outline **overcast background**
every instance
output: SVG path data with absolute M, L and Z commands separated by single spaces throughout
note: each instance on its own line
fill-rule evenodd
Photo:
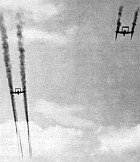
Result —
M 139 70 L 140 60 L 139 56 L 140 52 L 140 21 L 139 16 L 132 41 L 129 35 L 123 36 L 119 34 L 116 43 L 115 38 L 116 23 L 118 16 L 118 9 L 120 5 L 124 6 L 121 21 L 123 25 L 129 25 L 131 27 L 136 7 L 140 6 L 139 0 L 41 0 L 0 0 L 0 12 L 3 13 L 7 30 L 11 58 L 14 87 L 21 87 L 19 68 L 19 55 L 17 47 L 16 26 L 16 13 L 23 13 L 24 27 L 23 31 L 26 62 L 27 90 L 33 154 L 32 159 L 29 158 L 27 141 L 27 137 L 23 104 L 22 95 L 15 96 L 16 100 L 18 115 L 20 120 L 19 125 L 22 139 L 24 158 L 19 157 L 18 151 L 11 104 L 4 63 L 2 47 L 0 44 L 0 143 L 0 159 L 4 162 L 25 162 L 92 162 L 138 162 L 140 158 L 140 87 L 140 74 Z

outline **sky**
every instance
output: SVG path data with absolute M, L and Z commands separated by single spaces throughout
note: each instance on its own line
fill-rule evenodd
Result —
M 19 55 L 17 43 L 16 28 L 17 19 L 15 14 L 22 13 L 23 29 L 26 69 L 27 91 L 31 139 L 33 154 L 31 159 L 29 156 L 28 149 L 27 132 L 22 95 L 15 95 L 19 122 L 18 124 L 20 131 L 24 157 L 21 157 L 18 150 L 12 110 L 8 85 L 3 57 L 3 52 L 0 40 L 0 104 L 0 159 L 4 162 L 97 162 L 138 162 L 140 158 L 140 84 L 140 76 L 139 72 L 140 60 L 139 56 L 140 50 L 139 41 L 140 43 L 140 20 L 139 15 L 132 41 L 129 35 L 125 36 L 119 35 L 115 42 L 115 33 L 118 16 L 118 8 L 122 5 L 124 6 L 121 21 L 122 25 L 127 25 L 131 27 L 135 10 L 140 4 L 139 0 L 41 0 L 6 0 L 0 0 L 0 12 L 3 13 L 5 24 L 7 31 L 12 69 L 14 88 L 21 87 L 19 63 Z

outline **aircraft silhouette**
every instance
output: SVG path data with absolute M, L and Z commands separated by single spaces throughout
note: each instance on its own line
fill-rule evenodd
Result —
M 27 91 L 21 91 L 21 88 L 15 88 L 15 91 L 12 91 L 9 93 L 14 94 L 18 94 L 19 95 L 21 93 L 25 93 Z
M 119 34 L 123 34 L 124 37 L 126 34 L 131 34 L 131 39 L 132 39 L 134 32 L 134 30 L 129 31 L 129 26 L 122 26 L 122 30 L 120 31 L 121 30 L 116 30 L 116 34 L 115 41 L 117 38 L 118 33 Z
M 124 37 L 126 34 L 131 34 L 131 39 L 132 39 L 134 32 L 134 30 L 129 31 L 129 26 L 122 26 L 122 30 L 120 31 L 121 30 L 116 30 L 116 34 L 115 41 L 117 38 L 118 33 L 119 34 L 123 34 Z
M 134 32 L 134 31 L 136 24 L 138 16 L 139 8 L 138 6 L 137 9 L 135 11 L 134 15 L 134 19 L 132 23 L 132 27 L 130 32 L 129 30 L 129 26 L 122 26 L 122 29 L 120 30 L 121 25 L 121 21 L 120 20 L 122 15 L 123 7 L 124 6 L 120 6 L 118 15 L 117 26 L 115 33 L 116 32 L 115 42 L 117 38 L 118 33 L 119 34 L 122 34 L 124 36 L 127 34 L 131 34 L 131 39 L 132 39 Z

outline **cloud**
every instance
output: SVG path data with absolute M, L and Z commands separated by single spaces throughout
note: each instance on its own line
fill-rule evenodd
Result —
M 29 45 L 28 44 L 38 41 L 36 42 L 42 42 L 50 45 L 51 46 L 63 46 L 67 45 L 68 42 L 70 42 L 69 38 L 67 38 L 64 34 L 57 32 L 49 32 L 40 30 L 33 28 L 34 29 L 25 28 L 23 31 L 24 41 L 25 45 Z M 18 43 L 17 42 L 16 30 L 15 29 L 9 32 L 8 30 L 8 42 L 13 45 Z
M 50 2 L 45 3 L 41 0 L 27 0 L 29 1 L 22 0 L 18 1 L 20 0 L 11 0 L 13 1 L 9 0 L 5 1 L 6 0 L 1 0 L 0 2 L 0 6 L 1 10 L 3 9 L 12 11 L 16 12 L 20 11 L 24 11 L 26 17 L 31 18 L 37 21 L 39 21 L 50 18 L 51 17 L 58 14 L 60 9 L 60 5 L 59 7 L 55 7 L 53 4 L 49 3 Z
M 65 128 L 59 125 L 53 126 L 43 129 L 31 121 L 30 123 L 32 144 L 33 152 L 33 156 L 31 160 L 29 159 L 28 154 L 27 134 L 26 129 L 26 122 L 19 122 L 19 126 L 20 130 L 23 147 L 24 153 L 24 159 L 20 160 L 18 152 L 14 124 L 12 120 L 7 122 L 0 125 L 0 159 L 4 162 L 14 162 L 18 161 L 18 162 L 22 161 L 31 162 L 46 162 L 44 161 L 51 162 L 72 162 L 70 161 L 77 162 L 91 162 L 98 161 L 96 162 L 107 161 L 131 161 L 128 155 L 123 152 L 128 151 L 132 151 L 140 147 L 140 126 L 138 125 L 132 128 L 124 128 L 118 129 L 112 128 L 102 128 L 102 131 L 98 130 L 97 135 L 95 132 L 91 132 L 93 137 L 87 135 L 87 133 L 82 131 L 78 129 L 70 128 Z M 100 142 L 100 146 L 98 150 L 98 142 Z M 130 157 L 134 160 L 134 155 Z M 110 160 L 114 158 L 116 160 Z
M 75 148 L 76 146 L 81 138 L 82 138 L 84 133 L 80 130 L 71 128 L 64 128 L 60 126 L 50 127 L 46 128 L 48 129 L 43 129 L 37 125 L 32 122 L 30 122 L 31 137 L 33 153 L 33 158 L 43 157 L 47 159 L 47 158 L 51 159 L 52 158 L 57 158 L 65 153 L 66 149 L 70 149 L 74 146 Z M 19 156 L 18 152 L 17 145 L 15 130 L 13 121 L 7 121 L 9 122 L 0 125 L 0 159 L 7 159 L 11 157 L 13 158 L 17 158 Z M 21 136 L 22 143 L 23 147 L 23 150 L 25 158 L 29 157 L 28 156 L 28 149 L 27 138 L 26 123 L 24 122 L 20 122 L 19 125 Z
M 67 36 L 71 37 L 72 39 L 75 35 L 76 36 L 77 33 L 79 29 L 79 27 L 75 25 L 72 26 L 67 29 L 66 30 L 65 32 Z
M 35 29 L 25 29 L 23 32 L 23 33 L 25 37 L 25 41 L 29 41 L 28 42 L 40 40 L 45 42 L 48 41 L 48 42 L 60 45 L 63 45 L 67 43 L 68 42 L 67 38 L 63 35 L 59 33 L 53 32 L 45 32 Z
M 73 26 L 67 29 L 62 32 L 54 31 L 46 31 L 41 29 L 43 28 L 41 24 L 46 22 L 45 20 L 47 20 L 52 17 L 59 14 L 62 10 L 63 6 L 62 5 L 56 6 L 49 2 L 50 1 L 36 0 L 28 0 L 27 2 L 23 0 L 20 1 L 16 0 L 10 1 L 12 0 L 3 0 L 1 1 L 0 2 L 0 11 L 3 12 L 6 26 L 8 34 L 9 42 L 15 43 L 17 41 L 16 36 L 16 21 L 17 23 L 16 16 L 16 15 L 19 11 L 19 13 L 23 13 L 22 18 L 23 22 L 25 22 L 23 33 L 25 37 L 25 43 L 30 43 L 34 41 L 39 41 L 47 43 L 52 46 L 55 45 L 65 45 L 70 42 L 72 42 L 73 39 L 77 30 L 77 26 Z M 33 23 L 34 20 L 37 23 Z M 38 24 L 37 26 L 35 25 Z
M 107 132 L 100 136 L 99 136 L 98 140 L 99 138 L 100 145 L 99 152 L 104 153 L 112 153 L 119 154 L 128 151 L 138 150 L 136 149 L 140 148 L 140 125 L 137 125 L 137 126 L 130 128 L 113 129 L 113 128 L 107 130 Z
M 49 2 L 50 1 L 36 0 L 30 0 L 26 1 L 22 0 L 21 1 L 15 0 L 6 0 L 8 1 L 3 0 L 1 1 L 0 2 L 0 12 L 3 12 L 4 17 L 8 35 L 9 40 L 8 41 L 13 43 L 17 42 L 16 33 L 16 24 L 17 20 L 16 19 L 16 15 L 18 12 L 23 14 L 22 18 L 25 23 L 23 33 L 25 37 L 25 40 L 27 44 L 32 42 L 35 41 L 40 41 L 49 43 L 51 46 L 55 45 L 59 45 L 59 46 L 67 44 L 69 39 L 66 34 L 63 34 L 59 32 L 51 31 L 53 32 L 43 31 L 41 28 L 41 27 L 36 28 L 36 26 L 34 22 L 32 21 L 35 21 L 38 25 L 39 26 L 41 25 L 42 21 L 44 22 L 50 18 L 60 13 L 62 6 L 56 6 Z
M 78 117 L 75 116 L 75 114 L 79 112 L 84 110 L 84 108 L 77 105 L 69 106 L 68 105 L 64 106 L 54 103 L 48 102 L 42 99 L 41 100 L 37 102 L 35 108 L 36 106 L 36 111 L 42 113 L 48 119 L 52 119 L 56 121 L 60 124 L 66 126 L 68 126 L 80 128 L 95 128 L 95 124 L 90 121 L 89 120 Z

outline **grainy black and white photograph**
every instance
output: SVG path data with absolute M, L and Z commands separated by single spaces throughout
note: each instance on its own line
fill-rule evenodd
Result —
M 0 0 L 0 162 L 140 162 L 140 11 L 140 0 Z

